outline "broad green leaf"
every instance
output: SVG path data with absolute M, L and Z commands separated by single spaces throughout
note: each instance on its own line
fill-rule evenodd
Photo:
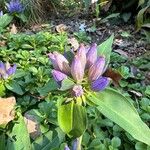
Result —
M 137 29 L 139 30 L 143 24 L 144 22 L 144 14 L 149 7 L 148 5 L 147 7 L 145 7 L 139 11 L 138 15 L 137 16 L 136 25 L 137 23 Z
M 13 18 L 14 17 L 7 14 L 4 14 L 4 15 L 0 17 L 0 28 L 2 28 L 2 29 L 6 27 L 8 25 L 9 25 Z
M 114 36 L 114 34 L 112 34 L 108 39 L 98 46 L 98 55 L 101 55 L 105 57 L 106 61 L 106 66 L 104 67 L 107 67 L 109 63 L 110 59 L 111 51 L 112 51 L 112 47 Z
M 10 82 L 5 84 L 6 88 L 15 93 L 20 94 L 18 95 L 23 95 L 24 93 L 21 87 L 18 82 L 17 82 L 13 80 L 11 81 Z
M 105 91 L 94 94 L 89 96 L 88 99 L 90 100 L 97 105 L 97 109 L 103 114 L 110 119 L 116 123 L 121 127 L 128 132 L 136 139 L 148 145 L 150 145 L 150 130 L 146 124 L 142 121 L 133 105 L 122 95 L 118 92 L 112 89 L 106 89 Z
M 61 128 L 56 128 L 54 132 L 53 131 L 49 131 L 46 133 L 45 133 L 34 141 L 32 144 L 32 149 L 35 150 L 51 150 L 55 148 L 58 148 L 61 143 L 63 142 L 65 135 L 60 129 Z
M 64 79 L 61 83 L 61 88 L 58 90 L 64 91 L 69 89 L 72 88 L 75 83 L 71 80 L 67 78 L 68 79 Z
M 86 128 L 87 119 L 86 114 L 85 108 L 82 106 L 75 104 L 72 102 L 71 103 L 64 105 L 60 106 L 58 109 L 58 122 L 61 129 L 67 134 L 72 137 L 78 137 L 82 135 Z
M 73 122 L 73 117 L 72 119 L 73 115 L 72 117 L 73 111 L 73 103 L 68 103 L 70 104 L 60 106 L 58 109 L 58 122 L 60 127 L 65 133 L 69 133 L 71 131 Z
M 18 112 L 18 117 L 19 117 L 17 121 L 14 125 L 11 132 L 9 134 L 8 132 L 7 148 L 9 150 L 31 150 L 31 146 L 29 134 L 25 123 L 24 120 L 23 116 L 19 113 Z

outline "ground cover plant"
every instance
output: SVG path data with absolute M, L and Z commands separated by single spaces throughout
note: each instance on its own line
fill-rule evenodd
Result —
M 80 149 L 95 150 L 149 150 L 150 148 L 150 91 L 149 66 L 150 56 L 148 51 L 144 52 L 139 51 L 136 57 L 129 57 L 130 51 L 132 47 L 130 41 L 134 41 L 134 49 L 139 49 L 138 43 L 135 39 L 138 34 L 135 37 L 132 32 L 122 30 L 118 31 L 109 32 L 108 20 L 105 17 L 104 26 L 108 28 L 99 37 L 105 36 L 103 34 L 108 31 L 105 37 L 100 40 L 94 34 L 100 34 L 96 21 L 90 27 L 85 23 L 77 24 L 78 28 L 74 31 L 69 31 L 76 26 L 68 28 L 63 23 L 55 27 L 55 31 L 52 24 L 40 25 L 37 32 L 34 26 L 31 30 L 25 29 L 19 31 L 15 25 L 19 23 L 22 24 L 25 20 L 19 21 L 22 17 L 23 7 L 23 3 L 11 1 L 6 4 L 9 13 L 1 12 L 0 21 L 0 149 L 5 150 L 28 150 L 32 149 L 39 150 L 70 150 L 82 150 Z M 144 40 L 140 38 L 139 42 Z

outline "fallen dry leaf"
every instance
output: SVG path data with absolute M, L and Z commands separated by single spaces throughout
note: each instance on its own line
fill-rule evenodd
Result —
M 122 78 L 121 74 L 117 71 L 112 69 L 113 68 L 108 68 L 104 74 L 105 77 L 108 77 L 112 79 L 115 86 L 118 86 L 119 84 L 119 82 Z
M 17 32 L 17 28 L 14 23 L 11 27 L 10 33 L 15 34 L 17 34 L 18 30 Z
M 9 122 L 14 119 L 15 114 L 14 111 L 14 107 L 16 103 L 16 101 L 14 97 L 11 97 L 7 98 L 0 98 L 0 125 L 5 125 Z
M 0 41 L 0 47 L 1 47 L 6 45 L 6 41 Z
M 28 114 L 28 112 L 26 112 L 24 116 L 24 119 L 27 126 L 27 128 L 31 138 L 34 139 L 35 139 L 42 134 L 41 133 L 40 127 L 37 121 L 33 115 Z
M 79 44 L 77 40 L 78 39 L 73 38 L 69 38 L 71 39 L 68 39 L 68 44 L 71 44 L 71 49 L 72 47 L 74 52 L 75 51 L 79 48 Z
M 60 24 L 55 27 L 57 32 L 60 33 L 64 32 L 69 28 L 67 26 L 63 24 Z

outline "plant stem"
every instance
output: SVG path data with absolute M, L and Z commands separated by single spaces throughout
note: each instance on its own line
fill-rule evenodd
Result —
M 77 146 L 76 150 L 81 150 L 81 145 L 82 139 L 82 135 L 78 138 L 77 139 Z

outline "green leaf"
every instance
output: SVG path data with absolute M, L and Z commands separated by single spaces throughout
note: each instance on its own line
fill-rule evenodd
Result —
M 18 117 L 19 117 L 17 121 L 14 125 L 11 132 L 9 134 L 8 132 L 7 148 L 9 150 L 31 150 L 31 146 L 29 134 L 25 123 L 24 120 L 23 116 L 19 113 L 18 112 Z
M 138 13 L 136 22 L 138 30 L 140 29 L 144 22 L 144 14 L 149 7 L 148 5 L 147 7 L 145 7 L 138 12 L 140 13 Z
M 0 148 L 3 150 L 5 150 L 5 146 L 6 138 L 4 133 L 0 133 L 1 134 L 0 137 Z
M 4 14 L 4 15 L 0 17 L 0 28 L 2 28 L 2 29 L 6 27 L 8 25 L 9 25 L 13 18 L 14 17 L 7 14 Z
M 112 34 L 108 39 L 98 46 L 98 55 L 101 55 L 105 57 L 106 61 L 106 66 L 104 67 L 107 67 L 109 63 L 110 59 L 111 51 L 112 51 L 112 47 L 114 36 L 114 34 Z
M 58 88 L 58 84 L 53 80 L 51 80 L 47 83 L 46 83 L 44 87 L 42 87 L 38 88 L 38 92 L 39 92 L 41 96 L 47 96 L 49 92 L 56 90 Z
M 84 107 L 73 103 L 72 101 L 71 103 L 64 105 L 60 106 L 58 109 L 58 122 L 61 129 L 67 134 L 72 137 L 80 137 L 84 132 L 86 128 L 87 121 L 86 112 Z
M 11 81 L 10 82 L 5 84 L 6 88 L 15 93 L 20 94 L 18 95 L 23 95 L 24 93 L 21 87 L 18 82 L 17 82 L 13 80 Z
M 61 88 L 58 90 L 64 91 L 69 89 L 72 88 L 75 83 L 71 80 L 67 78 L 68 79 L 64 79 L 61 83 Z
M 120 138 L 116 137 L 114 137 L 113 139 L 112 137 L 111 144 L 114 148 L 120 147 L 119 146 L 121 145 L 121 141 Z
M 150 86 L 147 86 L 146 89 L 145 94 L 150 96 Z
M 0 97 L 4 96 L 5 94 L 5 86 L 2 84 L 0 84 Z
M 98 105 L 97 109 L 103 114 L 110 119 L 116 123 L 121 127 L 128 132 L 136 139 L 148 145 L 150 145 L 150 130 L 146 124 L 142 121 L 133 105 L 122 95 L 118 92 L 112 89 L 106 89 L 105 91 L 101 92 L 88 96 L 89 101 L 90 100 L 97 105 Z
M 60 129 L 61 128 L 56 128 L 54 132 L 53 131 L 49 131 L 38 138 L 32 143 L 32 149 L 35 150 L 50 150 L 56 148 L 60 147 L 59 146 L 63 141 L 65 135 L 64 134 Z

